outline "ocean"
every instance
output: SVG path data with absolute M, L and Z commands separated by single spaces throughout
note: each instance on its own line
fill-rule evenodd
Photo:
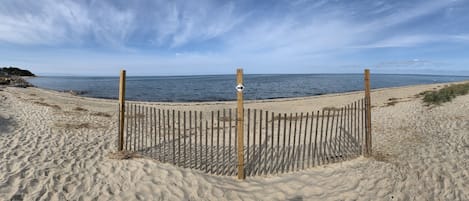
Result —
M 200 75 L 195 76 L 162 76 L 126 77 L 126 100 L 174 102 L 211 101 L 227 101 L 236 99 L 236 75 Z M 362 74 L 253 74 L 244 76 L 244 96 L 246 100 L 300 97 L 363 90 L 364 86 Z M 112 99 L 117 99 L 118 95 L 119 77 L 85 77 L 41 76 L 27 79 L 29 82 L 38 87 L 60 91 L 77 91 L 81 96 Z M 383 74 L 371 74 L 371 85 L 373 89 L 379 88 L 394 87 L 410 85 L 438 83 L 469 80 L 469 76 L 411 75 Z

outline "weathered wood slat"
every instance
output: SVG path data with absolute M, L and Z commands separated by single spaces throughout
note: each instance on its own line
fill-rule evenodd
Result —
M 293 146 L 291 158 L 290 163 L 291 171 L 295 171 L 296 156 L 295 153 L 297 133 L 298 117 L 298 113 L 295 113 L 294 123 L 293 136 Z
M 339 137 L 338 135 L 340 124 L 339 126 L 340 110 L 336 109 L 336 113 L 338 114 L 334 115 L 337 117 L 335 123 L 335 131 L 333 143 L 334 156 L 334 162 L 335 162 L 339 161 L 340 157 L 340 154 L 338 150 L 338 146 L 337 141 Z
M 274 119 L 274 114 L 272 111 L 271 116 L 271 136 L 270 153 L 270 157 L 268 161 L 269 163 L 270 161 L 269 170 L 268 168 L 268 173 L 273 173 L 274 163 L 274 136 L 275 132 L 274 127 L 275 120 Z
M 214 171 L 214 156 L 213 152 L 214 142 L 214 117 L 215 115 L 213 110 L 211 113 L 211 125 L 210 130 L 211 128 L 210 147 L 210 173 L 213 173 Z
M 298 132 L 298 145 L 296 149 L 297 150 L 297 154 L 295 158 L 296 162 L 296 170 L 297 172 L 300 168 L 301 157 L 302 153 L 300 152 L 301 148 L 301 137 L 303 121 L 303 112 L 301 112 L 300 115 L 300 120 Z
M 319 146 L 318 152 L 321 163 L 319 164 L 324 164 L 324 160 L 323 145 L 323 137 L 324 131 L 323 126 L 324 128 L 324 122 L 325 114 L 324 110 L 322 110 L 321 123 L 320 135 L 319 144 L 318 142 Z
M 287 157 L 288 157 L 285 166 L 286 164 L 286 171 L 289 172 L 290 170 L 290 166 L 291 162 L 290 162 L 292 157 L 291 154 L 292 150 L 291 149 L 292 145 L 291 147 L 291 141 L 292 127 L 293 115 L 294 114 L 290 113 L 289 123 L 288 136 L 288 152 Z
M 206 148 L 205 157 L 205 172 L 209 173 L 209 166 L 208 168 L 209 163 L 211 163 L 210 159 L 209 161 L 208 148 L 209 148 L 208 137 L 209 133 L 208 120 L 206 120 L 205 123 L 205 132 L 206 130 L 205 137 L 205 150 Z
M 235 159 L 237 158 L 232 155 L 232 151 L 231 151 L 233 146 L 232 144 L 232 140 L 231 140 L 233 136 L 232 129 L 232 111 L 230 107 L 228 114 L 229 112 L 229 140 L 228 138 L 229 149 L 228 154 L 230 163 L 229 165 L 229 169 L 230 169 L 235 166 L 233 161 L 237 160 Z
M 188 143 L 189 147 L 188 159 L 186 159 L 186 163 L 189 163 L 187 167 L 192 168 L 192 111 L 189 111 L 189 117 L 188 115 L 189 121 L 188 136 L 186 136 L 186 138 L 188 137 L 189 145 Z M 184 130 L 186 130 L 185 128 Z
M 227 110 L 223 109 L 223 137 L 222 142 L 223 140 L 222 152 L 223 156 L 222 161 L 222 170 L 221 174 L 226 174 L 227 165 L 228 163 L 226 159 L 226 118 L 226 111 Z
M 279 167 L 280 163 L 280 140 L 281 132 L 280 134 L 281 128 L 280 130 L 281 126 L 281 115 L 279 112 L 278 116 L 277 131 L 277 150 L 276 159 L 275 172 L 278 173 L 279 171 L 280 165 Z
M 312 152 L 313 141 L 311 140 L 313 140 L 312 135 L 313 137 L 313 130 L 314 116 L 314 112 L 315 111 L 311 112 L 310 129 L 309 136 L 308 153 L 308 166 L 307 166 L 308 168 L 311 167 L 311 161 L 314 160 Z
M 150 107 L 149 109 L 150 123 L 149 121 L 150 133 L 150 138 L 149 136 L 150 144 L 150 153 L 151 157 L 154 157 L 154 137 L 155 139 L 154 132 L 154 120 L 153 107 Z
M 257 153 L 258 147 L 254 145 L 256 145 L 256 127 L 257 123 L 256 119 L 257 115 L 257 111 L 255 108 L 253 114 L 254 114 L 253 119 L 253 143 L 252 150 L 253 148 L 252 154 L 253 152 L 252 160 L 250 164 L 250 173 L 249 175 L 251 176 L 255 174 L 256 174 L 256 168 L 255 170 L 257 163 Z
M 327 117 L 325 131 L 326 132 L 322 131 L 325 133 L 324 138 L 324 140 L 322 144 L 323 148 L 323 163 L 325 164 L 329 163 L 329 160 L 327 156 L 327 147 L 328 139 L 327 141 L 328 133 L 329 124 L 330 116 L 330 109 L 327 109 Z
M 202 144 L 203 140 L 203 122 L 202 118 L 203 120 L 202 112 L 199 112 L 199 137 L 200 135 L 199 142 L 200 147 L 199 152 L 200 152 L 199 154 L 200 162 L 199 169 L 201 170 L 203 169 L 202 164 L 203 166 L 203 142 Z
M 335 158 L 335 156 L 333 148 L 333 133 L 335 125 L 334 126 L 335 115 L 336 109 L 332 110 L 332 116 L 330 128 L 329 137 L 329 142 L 328 149 L 329 157 L 328 157 L 330 162 L 333 162 Z
M 262 162 L 264 164 L 262 168 L 263 170 L 263 174 L 266 174 L 267 169 L 267 165 L 268 157 L 267 159 L 268 149 L 268 126 L 269 128 L 268 121 L 268 111 L 265 111 L 265 133 L 264 131 L 265 136 L 264 141 L 264 158 Z
M 252 165 L 251 167 L 252 161 L 250 157 L 250 137 L 251 119 L 251 111 L 249 107 L 247 110 L 247 142 L 246 155 L 246 159 L 245 163 L 248 165 L 246 165 L 245 174 L 249 176 L 251 175 L 251 171 Z
M 309 117 L 309 113 L 307 111 L 306 116 L 304 130 L 303 148 L 302 155 L 302 165 L 301 169 L 305 170 L 306 157 L 306 153 L 307 139 L 308 121 Z
M 221 169 L 220 164 L 220 112 L 218 109 L 217 114 L 217 138 L 216 149 L 217 151 L 216 156 L 216 162 L 215 173 L 218 174 L 219 174 L 219 170 Z

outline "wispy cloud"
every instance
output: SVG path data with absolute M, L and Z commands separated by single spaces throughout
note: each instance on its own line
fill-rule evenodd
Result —
M 62 1 L 40 0 L 32 2 L 5 0 L 0 5 L 0 47 L 14 47 L 19 51 L 8 54 L 13 57 L 17 57 L 27 48 L 36 48 L 75 49 L 85 58 L 89 49 L 107 52 L 116 61 L 133 66 L 149 66 L 156 64 L 182 69 L 186 66 L 196 64 L 215 70 L 221 65 L 234 66 L 239 64 L 257 66 L 262 69 L 277 68 L 287 65 L 296 66 L 299 71 L 309 71 L 316 66 L 334 63 L 337 67 L 352 63 L 369 65 L 376 64 L 364 59 L 347 59 L 351 57 L 366 58 L 362 52 L 377 49 L 373 54 L 380 54 L 380 49 L 405 48 L 422 48 L 435 43 L 443 43 L 449 45 L 469 42 L 469 28 L 460 25 L 469 19 L 463 14 L 469 12 L 469 4 L 465 0 L 447 1 L 434 0 L 390 1 L 380 1 L 366 0 L 359 3 L 350 1 L 311 1 L 307 0 L 287 1 L 237 1 L 225 2 L 212 0 L 184 1 L 145 0 L 141 1 L 89 1 L 67 0 Z M 115 63 L 99 61 L 109 57 L 94 58 L 94 64 L 116 65 Z M 125 56 L 121 54 L 145 55 L 141 57 Z M 27 59 L 39 55 L 32 53 Z M 136 61 L 137 58 L 143 60 L 145 64 Z M 381 56 L 390 53 L 384 51 Z

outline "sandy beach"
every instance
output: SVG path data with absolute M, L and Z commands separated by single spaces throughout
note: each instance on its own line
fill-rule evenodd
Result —
M 441 88 L 446 84 L 432 84 L 372 90 L 372 103 L 373 157 L 367 158 L 361 157 L 351 160 L 280 175 L 248 177 L 245 181 L 239 181 L 234 177 L 209 175 L 201 171 L 182 168 L 145 158 L 134 158 L 127 160 L 110 159 L 109 154 L 116 150 L 117 129 L 117 101 L 82 97 L 36 88 L 0 88 L 0 200 L 299 200 L 469 200 L 469 95 L 461 96 L 439 106 L 426 106 L 417 95 L 421 92 Z M 363 97 L 363 91 L 308 97 L 268 100 L 246 101 L 245 107 L 267 110 L 274 112 L 299 112 L 317 110 L 327 107 L 338 107 Z M 163 109 L 180 109 L 206 111 L 237 107 L 235 102 L 196 102 L 192 103 L 141 103 L 158 106 Z

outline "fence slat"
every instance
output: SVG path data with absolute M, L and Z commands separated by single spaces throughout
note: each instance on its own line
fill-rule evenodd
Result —
M 199 112 L 199 133 L 200 137 L 199 140 L 200 150 L 199 148 L 200 154 L 199 153 L 200 162 L 199 169 L 201 170 L 203 169 L 202 164 L 203 166 L 203 142 L 202 144 L 203 138 L 203 124 L 202 117 L 203 119 L 202 112 Z
M 353 153 L 353 145 L 351 140 L 350 140 L 352 136 L 352 104 L 349 104 L 348 107 L 348 116 L 347 114 L 348 120 L 348 129 L 346 133 L 348 133 L 347 140 L 348 138 L 348 143 L 349 153 L 348 158 L 352 157 Z
M 177 141 L 178 146 L 176 155 L 177 157 L 177 165 L 180 166 L 181 166 L 181 156 L 182 158 L 181 146 L 180 141 L 181 143 L 181 126 L 180 128 L 181 122 L 181 118 L 180 111 L 177 111 L 177 139 L 172 139 Z
M 143 117 L 142 112 L 142 106 L 139 105 L 138 107 L 137 120 L 137 125 L 138 123 L 137 130 L 138 128 L 137 135 L 137 151 L 140 151 L 142 148 L 142 121 Z
M 125 114 L 126 116 L 126 121 L 125 119 L 126 125 L 126 150 L 129 151 L 131 150 L 131 143 L 132 143 L 131 139 L 132 135 L 131 130 L 132 126 L 131 117 L 131 104 L 126 104 Z
M 148 151 L 148 132 L 149 134 L 148 129 L 148 116 L 149 118 L 148 111 L 148 107 L 146 106 L 144 106 L 144 115 L 145 115 L 143 123 L 144 129 L 143 137 L 144 139 L 144 144 L 143 151 L 146 152 Z
M 198 162 L 197 153 L 198 153 L 197 150 L 198 147 L 197 142 L 198 129 L 197 124 L 197 111 L 195 111 L 193 112 L 194 128 L 194 134 L 193 132 L 194 138 L 194 157 L 192 157 L 192 154 L 190 154 L 192 159 L 194 160 L 193 164 L 191 161 L 191 168 L 192 166 L 195 170 L 197 167 Z M 189 138 L 192 139 L 192 138 L 193 137 Z M 193 150 L 191 149 L 190 149 L 191 151 Z M 191 117 L 191 114 L 190 115 Z
M 172 110 L 172 135 L 171 133 L 172 141 L 172 147 L 173 153 L 172 151 L 173 164 L 177 165 L 176 164 L 176 138 L 175 140 L 176 134 L 175 117 L 175 110 Z
M 327 117 L 325 131 L 324 140 L 322 144 L 323 148 L 323 154 L 324 160 L 322 161 L 326 164 L 330 163 L 329 162 L 329 158 L 326 156 L 328 155 L 327 152 L 327 144 L 328 140 L 327 140 L 329 124 L 330 116 L 330 109 L 327 109 Z
M 154 153 L 154 137 L 155 139 L 154 132 L 154 118 L 153 109 L 154 109 L 153 107 L 149 107 L 149 112 L 150 120 L 149 124 L 150 130 L 150 154 L 153 159 Z
M 130 129 L 132 133 L 131 139 L 132 137 L 132 142 L 133 146 L 132 147 L 132 151 L 137 151 L 136 146 L 136 142 L 135 138 L 136 132 L 136 120 L 137 122 L 135 115 L 135 113 L 136 105 L 132 105 L 132 128 Z
M 351 139 L 353 138 L 353 120 L 352 116 L 353 114 L 352 110 L 353 104 L 349 104 L 349 116 L 348 114 L 349 121 L 348 119 L 349 126 L 348 130 L 349 136 L 347 136 L 349 141 L 349 149 L 350 151 L 349 158 L 353 157 L 354 153 L 354 149 L 353 144 Z
M 337 110 L 334 108 L 332 111 L 331 129 L 330 132 L 329 146 L 329 150 L 330 160 L 333 162 L 335 162 L 336 157 L 337 157 L 335 149 L 335 144 L 333 144 L 335 138 L 337 137 L 336 132 L 334 132 L 334 129 L 337 128 L 337 123 L 335 123 L 336 118 L 336 114 Z
M 335 116 L 337 117 L 335 121 L 335 130 L 333 143 L 334 157 L 334 162 L 337 162 L 339 158 L 339 153 L 337 149 L 338 130 L 339 126 L 339 119 L 340 113 L 338 109 L 335 109 L 335 112 L 338 114 L 334 114 L 334 118 Z M 332 140 L 331 141 L 332 143 Z
M 295 157 L 296 161 L 296 168 L 297 172 L 299 170 L 301 155 L 301 151 L 300 153 L 301 147 L 301 137 L 303 121 L 303 112 L 301 112 L 300 115 L 300 120 L 298 132 L 297 135 L 298 133 L 298 146 L 296 148 L 297 156 Z
M 271 155 L 269 160 L 267 161 L 270 162 L 270 166 L 268 170 L 268 173 L 272 173 L 273 172 L 274 162 L 274 133 L 275 135 L 274 129 L 274 125 L 275 121 L 274 118 L 274 114 L 272 111 L 271 116 L 271 140 L 270 151 Z
M 140 132 L 140 127 L 139 121 L 140 115 L 139 111 L 140 107 L 137 105 L 135 105 L 135 113 L 134 117 L 135 123 L 135 148 L 134 148 L 137 153 L 139 150 L 140 136 L 139 138 Z
M 143 139 L 142 141 L 143 136 L 142 134 L 143 128 L 143 124 L 142 122 L 144 117 L 142 113 L 143 113 L 143 109 L 142 106 L 139 105 L 138 108 L 138 130 L 139 128 L 138 135 L 138 151 L 141 151 L 143 146 Z
M 357 138 L 357 126 L 356 122 L 357 124 L 356 114 L 357 108 L 356 110 L 357 106 L 357 102 L 355 101 L 353 104 L 352 116 L 353 122 L 353 134 L 354 140 L 357 140 L 358 136 Z M 355 155 L 359 154 L 357 152 L 356 154 L 356 150 L 355 152 Z M 354 149 L 355 151 L 356 149 L 357 150 L 355 146 Z
M 236 168 L 234 169 L 238 169 L 238 161 L 239 163 L 238 154 L 238 145 L 237 141 L 238 137 L 238 122 L 239 124 L 238 119 L 238 113 L 236 108 L 236 111 L 234 115 L 235 115 L 235 121 L 234 138 L 234 152 L 236 156 L 235 162 L 236 164 Z
M 227 163 L 226 158 L 226 126 L 226 112 L 224 108 L 223 110 L 223 143 L 222 152 L 223 150 L 222 167 L 221 174 L 226 174 Z
M 229 112 L 229 140 L 228 138 L 229 149 L 228 153 L 229 157 L 229 162 L 230 160 L 229 167 L 230 170 L 228 171 L 231 171 L 231 168 L 234 167 L 233 164 L 233 159 L 237 158 L 235 157 L 230 153 L 232 153 L 231 149 L 232 151 L 232 143 L 231 145 L 232 139 L 231 141 L 232 137 L 232 111 L 230 107 Z
M 291 139 L 292 125 L 293 115 L 294 114 L 290 113 L 289 123 L 288 136 L 288 144 L 287 142 L 288 146 L 288 152 L 287 157 L 288 157 L 286 161 L 286 171 L 289 172 L 290 170 L 290 166 L 291 162 L 290 161 L 292 157 L 291 156 L 291 150 L 292 152 L 291 147 L 292 147 L 291 144 Z
M 294 123 L 293 136 L 293 148 L 291 149 L 292 151 L 290 163 L 289 166 L 290 164 L 291 171 L 295 171 L 295 164 L 296 160 L 295 153 L 296 141 L 297 129 L 298 121 L 297 123 L 298 117 L 298 113 L 295 113 Z M 293 121 L 292 119 L 291 121 Z
M 286 132 L 287 127 L 287 123 L 286 122 L 287 118 L 287 114 L 285 112 L 284 114 L 284 122 L 283 137 L 283 141 L 282 158 L 282 164 L 281 162 L 282 169 L 282 173 L 284 173 L 285 169 L 285 164 L 286 142 L 286 136 L 287 130 Z
M 255 108 L 253 114 L 254 114 L 253 119 L 253 143 L 252 150 L 253 148 L 252 155 L 252 160 L 250 164 L 250 176 L 256 174 L 256 168 L 255 170 L 257 163 L 257 150 L 258 148 L 256 146 L 256 126 L 257 124 L 256 119 L 257 115 L 257 111 Z
M 264 146 L 264 161 L 260 162 L 264 164 L 263 167 L 263 174 L 266 174 L 267 168 L 267 160 L 268 160 L 267 156 L 268 152 L 268 111 L 265 111 L 265 131 Z
M 186 124 L 186 111 L 184 111 L 183 114 L 183 153 L 183 167 L 187 167 L 187 145 L 188 147 L 187 141 L 188 135 L 187 137 Z M 190 129 L 190 124 L 189 127 Z M 190 144 L 189 145 L 190 147 Z
M 124 119 L 125 135 L 125 143 L 124 148 L 127 152 L 129 149 L 128 144 L 129 130 L 128 132 L 129 128 L 129 124 L 128 119 L 129 121 L 129 116 L 128 112 L 129 108 L 127 104 L 125 105 L 124 106 L 124 114 L 123 112 L 124 117 L 125 121 Z
M 362 99 L 362 144 L 362 149 L 363 155 L 366 155 L 366 137 L 366 106 L 365 99 Z
M 167 150 L 167 142 L 166 137 L 168 136 L 169 130 L 169 111 L 168 109 L 165 113 L 164 109 L 162 112 L 163 116 L 162 122 L 163 126 L 163 158 L 163 162 L 166 162 Z M 168 124 L 165 123 L 168 122 Z M 166 116 L 165 114 L 166 112 Z M 169 150 L 169 147 L 168 148 Z
M 262 156 L 262 124 L 263 111 L 261 110 L 260 109 L 259 116 L 259 121 L 260 119 L 259 128 L 259 140 L 258 147 L 259 145 L 258 154 L 257 167 L 256 174 L 259 175 L 261 174 L 261 169 L 260 171 L 261 166 Z
M 349 129 L 349 111 L 350 113 L 349 105 L 346 105 L 344 111 L 345 112 L 344 117 L 344 126 L 343 137 L 342 135 L 344 142 L 344 150 L 346 154 L 345 155 L 345 159 L 347 159 L 349 155 L 350 149 L 349 141 L 347 139 L 349 138 L 345 137 L 348 135 Z
M 189 138 L 189 152 L 188 156 L 189 156 L 188 158 L 189 160 L 186 159 L 186 164 L 188 160 L 189 162 L 188 168 L 192 168 L 192 157 L 193 159 L 192 154 L 192 111 L 189 111 L 189 127 L 188 136 L 185 136 Z
M 342 142 L 342 136 L 344 129 L 343 123 L 344 117 L 344 107 L 341 107 L 340 116 L 340 124 L 339 122 L 340 127 L 339 131 L 338 146 L 338 150 L 341 157 L 340 159 L 343 160 L 344 158 L 344 151 L 342 147 L 345 145 Z
M 354 114 L 353 103 L 351 103 L 350 106 L 350 136 L 351 138 L 349 139 L 353 139 L 355 138 L 354 133 L 354 120 L 353 116 Z M 350 141 L 351 145 L 351 149 L 352 153 L 351 152 L 351 157 L 355 156 L 355 148 L 352 140 Z
M 321 131 L 320 135 L 319 148 L 318 152 L 320 156 L 321 164 L 325 164 L 324 157 L 324 155 L 323 150 L 324 150 L 323 146 L 323 142 L 324 128 L 323 130 L 324 126 L 324 121 L 325 117 L 324 110 L 322 110 L 321 123 L 321 127 L 320 131 Z
M 358 140 L 357 138 L 358 145 L 359 155 L 363 155 L 363 153 L 361 149 L 362 147 L 361 138 L 362 140 L 361 133 L 361 103 L 361 99 L 357 101 L 357 130 Z
M 296 155 L 295 156 L 296 140 L 297 131 L 298 119 L 298 113 L 295 113 L 294 123 L 293 136 L 293 146 L 291 150 L 292 154 L 291 155 L 290 165 L 291 171 L 295 171 Z M 293 121 L 293 120 L 294 119 L 290 120 Z
M 130 132 L 129 134 L 130 127 L 129 123 L 130 117 L 129 119 L 130 113 L 130 109 L 129 104 L 127 104 L 124 106 L 125 124 L 125 150 L 128 151 L 130 150 L 129 143 L 130 145 Z
M 209 145 L 208 141 L 209 129 L 208 124 L 208 120 L 206 120 L 205 123 L 205 132 L 206 130 L 205 137 L 205 150 L 206 148 L 205 157 L 205 170 L 208 174 L 209 170 L 209 167 L 208 166 L 211 161 L 209 161 L 208 152 L 209 152 L 208 149 Z
M 309 114 L 307 111 L 306 116 L 304 130 L 303 148 L 302 155 L 302 167 L 301 169 L 305 170 L 306 153 L 307 137 L 307 132 L 308 128 L 307 130 L 308 124 Z
M 246 158 L 245 165 L 246 163 L 245 174 L 249 176 L 250 176 L 250 174 L 251 170 L 250 170 L 252 166 L 251 165 L 252 162 L 250 158 L 250 136 L 251 120 L 250 115 L 251 117 L 250 108 L 248 108 L 247 111 L 247 143 L 246 154 Z
M 144 113 L 144 108 L 145 110 L 144 106 L 140 106 L 140 112 L 141 118 L 139 118 L 140 130 L 140 134 L 139 138 L 140 144 L 139 151 L 142 152 L 144 147 L 144 123 L 145 117 L 146 117 Z
M 214 111 L 212 111 L 211 114 L 211 129 L 210 127 L 211 131 L 210 148 L 210 173 L 213 173 L 214 163 L 213 147 L 214 139 Z
M 359 130 L 360 126 L 359 127 L 360 122 L 358 118 L 360 114 L 357 112 L 359 112 L 358 107 L 358 101 L 355 101 L 354 104 L 355 105 L 353 118 L 354 120 L 353 124 L 355 125 L 355 139 L 357 142 L 358 147 L 354 148 L 357 150 L 357 155 L 361 155 L 360 136 Z
M 307 166 L 308 168 L 311 167 L 311 160 L 312 156 L 311 152 L 313 143 L 312 144 L 313 128 L 314 116 L 314 112 L 315 111 L 311 112 L 311 119 L 309 136 L 308 153 L 308 164 Z M 314 158 L 313 159 L 314 161 Z
M 154 107 L 152 107 L 150 108 L 152 120 L 151 123 L 152 131 L 153 131 L 151 135 L 152 135 L 152 139 L 151 143 L 152 143 L 151 149 L 152 151 L 152 155 L 151 153 L 152 158 L 156 158 L 155 153 L 156 155 L 157 150 L 156 149 L 157 145 L 156 143 L 157 135 L 156 137 L 157 131 L 156 117 L 157 118 L 156 112 L 156 108 Z
M 278 173 L 279 169 L 280 165 L 279 167 L 280 157 L 280 139 L 281 123 L 280 125 L 281 121 L 281 115 L 279 112 L 278 116 L 277 131 L 277 147 L 276 158 L 278 158 L 274 161 L 276 161 L 275 170 L 275 172 Z
M 220 112 L 218 109 L 217 114 L 217 138 L 216 151 L 217 149 L 216 158 L 216 166 L 215 173 L 218 174 L 219 174 L 220 166 L 220 160 L 219 162 L 220 154 L 220 123 Z

